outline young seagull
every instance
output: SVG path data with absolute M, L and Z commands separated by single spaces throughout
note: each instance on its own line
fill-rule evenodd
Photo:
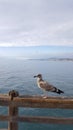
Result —
M 58 89 L 54 86 L 50 84 L 42 79 L 42 75 L 40 74 L 39 74 L 36 76 L 33 77 L 36 78 L 37 77 L 37 83 L 38 87 L 46 91 L 54 92 L 58 94 L 64 93 L 62 90 Z

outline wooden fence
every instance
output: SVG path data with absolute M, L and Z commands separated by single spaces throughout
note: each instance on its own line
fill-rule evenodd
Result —
M 18 113 L 19 112 L 18 109 L 20 107 L 36 108 L 51 108 L 55 109 L 53 108 L 68 109 L 73 109 L 73 98 L 59 97 L 52 97 L 44 98 L 40 96 L 19 96 L 18 92 L 16 92 L 13 90 L 14 91 L 10 91 L 9 94 L 10 95 L 4 95 L 0 94 L 0 106 L 8 106 L 8 115 L 0 115 L 0 121 L 7 121 L 8 123 L 8 130 L 18 130 L 18 122 L 23 122 L 38 123 L 47 123 L 51 124 L 49 123 L 56 124 L 73 124 L 73 118 L 71 117 L 66 118 L 62 117 L 64 118 L 60 117 L 51 117 L 35 116 L 19 116 Z

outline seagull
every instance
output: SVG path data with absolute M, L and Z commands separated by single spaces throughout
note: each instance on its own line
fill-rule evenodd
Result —
M 39 74 L 33 77 L 36 78 L 37 76 L 37 83 L 38 87 L 46 91 L 54 92 L 58 94 L 65 93 L 63 91 L 59 89 L 45 81 L 43 79 L 41 74 Z

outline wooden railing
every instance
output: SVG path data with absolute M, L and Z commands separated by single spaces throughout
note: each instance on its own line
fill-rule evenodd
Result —
M 62 117 L 64 118 L 60 117 L 51 117 L 35 116 L 19 116 L 18 113 L 19 112 L 18 109 L 20 107 L 36 108 L 53 108 L 68 109 L 73 109 L 73 98 L 59 97 L 49 97 L 45 98 L 40 96 L 19 96 L 18 92 L 15 92 L 14 90 L 10 92 L 9 91 L 9 95 L 4 95 L 0 94 L 0 106 L 8 106 L 8 113 L 10 114 L 6 115 L 0 115 L 0 121 L 7 121 L 8 123 L 8 130 L 18 130 L 18 122 L 23 122 L 38 123 L 46 123 L 61 124 L 73 124 L 73 118 L 71 117 L 66 118 Z

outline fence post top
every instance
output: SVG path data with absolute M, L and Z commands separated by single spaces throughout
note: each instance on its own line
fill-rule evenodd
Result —
M 13 100 L 13 98 L 19 96 L 19 92 L 15 90 L 11 90 L 10 92 L 9 90 L 9 96 L 11 96 L 11 100 Z

